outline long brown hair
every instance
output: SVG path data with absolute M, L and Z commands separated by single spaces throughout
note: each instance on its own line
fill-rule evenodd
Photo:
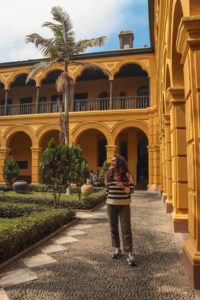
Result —
M 113 156 L 116 157 L 116 176 L 118 181 L 126 182 L 130 181 L 129 180 L 127 176 L 127 172 L 128 173 L 130 174 L 125 158 L 120 155 L 116 154 Z M 114 169 L 112 168 L 110 168 L 107 172 L 105 176 L 107 181 L 108 182 L 113 181 L 115 173 Z

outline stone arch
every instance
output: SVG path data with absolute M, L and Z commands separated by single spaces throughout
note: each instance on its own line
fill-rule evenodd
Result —
M 46 125 L 41 128 L 38 130 L 36 135 L 37 135 L 38 140 L 38 144 L 39 146 L 44 135 L 50 131 L 56 130 L 60 131 L 60 125 L 58 124 L 53 124 L 49 125 Z
M 14 126 L 8 129 L 4 135 L 3 137 L 5 140 L 6 147 L 8 147 L 9 143 L 11 139 L 15 134 L 19 132 L 23 132 L 27 134 L 31 140 L 32 144 L 32 147 L 37 147 L 37 140 L 35 135 L 33 131 L 30 127 L 22 125 L 17 125 L 19 126 Z
M 119 133 L 123 130 L 127 128 L 133 127 L 139 129 L 144 132 L 149 142 L 149 128 L 145 121 L 136 120 L 132 119 L 134 120 L 122 121 L 115 125 L 112 131 L 112 136 L 113 144 L 117 143 L 116 142 L 116 139 Z
M 0 131 L 0 147 L 6 147 L 6 141 L 4 137 L 3 138 L 3 134 L 1 130 Z
M 57 68 L 53 67 L 55 68 L 48 69 L 42 73 L 42 75 L 38 81 L 38 82 L 41 87 L 43 81 L 46 79 L 47 79 L 48 75 L 49 75 L 54 72 L 58 71 L 63 72 L 63 69 L 60 67 L 55 67 Z
M 183 16 L 183 9 L 182 4 L 180 0 L 177 0 L 175 4 L 174 9 L 172 16 L 172 29 L 171 36 L 172 34 L 171 54 L 171 59 L 172 79 L 172 85 L 175 86 L 184 86 L 183 67 L 181 63 L 181 56 L 177 51 L 176 47 L 177 35 L 180 22 Z
M 149 68 L 144 62 L 135 60 L 136 61 L 124 61 L 120 63 L 118 63 L 112 73 L 112 77 L 114 78 L 116 74 L 120 71 L 121 68 L 125 66 L 130 64 L 137 65 L 141 68 L 141 70 L 145 71 L 148 75 L 150 73 L 150 69 Z
M 95 74 L 96 72 L 96 75 L 103 76 L 102 78 L 105 79 L 109 79 L 109 76 L 107 75 L 102 71 L 100 70 L 102 69 L 95 69 L 97 70 L 87 67 L 89 66 L 83 66 L 81 67 L 83 68 L 79 69 L 79 73 L 76 74 L 76 83 L 81 76 L 82 76 L 85 71 L 93 72 L 95 76 Z M 98 68 L 98 64 L 94 64 L 97 66 Z
M 13 73 L 11 77 L 9 78 L 8 87 L 9 88 L 11 88 L 12 83 L 14 83 L 17 78 L 18 77 L 25 74 L 26 76 L 28 74 L 28 70 L 20 70 L 17 72 Z
M 102 124 L 103 123 L 97 122 L 89 122 L 78 125 L 74 128 L 71 133 L 72 133 L 72 141 L 76 144 L 78 139 L 83 132 L 88 130 L 95 129 L 99 131 L 104 135 L 106 139 L 108 144 L 110 144 L 109 143 L 111 139 L 110 132 L 107 126 Z

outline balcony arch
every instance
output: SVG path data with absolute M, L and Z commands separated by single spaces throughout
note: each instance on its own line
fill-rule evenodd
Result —
M 11 78 L 9 83 L 9 87 L 11 88 L 16 87 L 20 87 L 24 86 L 22 87 L 29 86 L 34 86 L 36 85 L 35 80 L 31 79 L 26 85 L 26 80 L 28 72 L 18 72 L 20 73 L 15 73 Z

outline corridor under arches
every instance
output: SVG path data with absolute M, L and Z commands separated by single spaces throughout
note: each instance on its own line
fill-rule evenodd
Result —
M 129 170 L 132 173 L 136 187 L 136 188 L 141 189 L 146 189 L 148 182 L 148 150 L 147 148 L 148 144 L 148 140 L 144 132 L 137 128 L 132 127 L 124 129 L 120 132 L 116 138 L 117 153 L 121 155 L 126 158 Z
M 104 162 L 107 158 L 106 151 L 107 140 L 103 133 L 96 129 L 89 129 L 80 134 L 75 144 L 80 146 L 80 147 L 83 151 L 83 155 L 88 162 L 88 165 L 89 169 L 96 170 L 100 170 L 102 167 Z
M 31 151 L 32 143 L 31 139 L 25 132 L 21 131 L 20 131 L 18 132 L 17 132 L 12 136 L 8 142 L 8 148 L 10 148 L 10 150 L 9 154 L 13 156 L 19 167 L 19 175 L 18 179 L 22 179 L 28 182 L 29 183 L 31 183 L 32 179 L 32 156 Z

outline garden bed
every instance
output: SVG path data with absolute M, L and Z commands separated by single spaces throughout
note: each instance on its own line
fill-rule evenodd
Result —
M 68 223 L 75 218 L 75 212 L 69 208 L 67 209 L 50 209 L 42 212 L 34 213 L 30 215 L 12 219 L 4 218 L 5 219 L 0 218 L 0 264 L 18 253 L 34 244 L 59 228 L 63 225 Z
M 6 192 L 0 193 L 0 202 L 4 202 L 4 201 L 12 203 L 22 203 L 35 204 L 45 206 L 52 206 L 53 204 L 53 199 L 52 194 L 48 192 L 44 193 L 38 192 L 32 192 L 24 194 L 20 194 L 13 191 L 10 191 Z M 105 189 L 100 188 L 96 193 L 93 193 L 86 197 L 82 196 L 80 201 L 78 198 L 78 195 L 67 196 L 65 193 L 61 194 L 60 205 L 61 208 L 65 208 L 69 207 L 75 209 L 91 209 L 97 205 L 105 201 L 106 198 Z

